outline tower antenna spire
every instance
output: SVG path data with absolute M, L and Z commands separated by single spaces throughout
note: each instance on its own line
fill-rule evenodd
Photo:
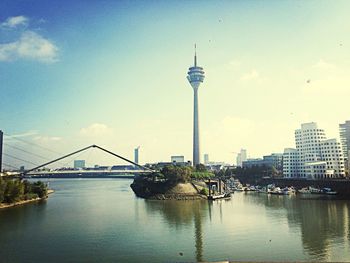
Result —
M 197 67 L 197 62 L 196 49 L 196 42 L 194 46 L 195 51 L 194 62 L 194 66 Z

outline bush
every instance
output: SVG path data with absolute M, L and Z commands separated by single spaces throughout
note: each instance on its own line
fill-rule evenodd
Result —
M 184 183 L 189 181 L 191 177 L 192 172 L 192 168 L 187 166 L 184 167 L 180 166 L 168 165 L 170 166 L 165 166 L 161 171 L 162 174 L 164 175 L 165 179 L 171 183 L 177 183 L 182 182 Z
M 209 190 L 206 188 L 202 188 L 199 193 L 202 195 L 204 195 L 208 196 L 209 194 Z
M 24 196 L 24 200 L 30 200 L 38 198 L 38 195 L 33 193 L 26 193 Z
M 43 182 L 39 181 L 34 183 L 33 183 L 31 188 L 32 192 L 33 193 L 37 194 L 39 198 L 42 198 L 47 196 L 47 188 L 45 184 Z
M 215 176 L 213 173 L 209 172 L 194 172 L 191 174 L 191 178 L 199 180 L 207 179 L 211 178 Z

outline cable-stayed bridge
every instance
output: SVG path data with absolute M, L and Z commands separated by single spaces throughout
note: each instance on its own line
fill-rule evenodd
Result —
M 113 177 L 111 176 L 117 177 L 121 175 L 125 175 L 122 177 L 132 177 L 129 175 L 153 173 L 154 170 L 134 162 L 118 154 L 107 149 L 94 144 L 77 150 L 67 154 L 63 154 L 53 151 L 53 150 L 31 142 L 5 134 L 6 138 L 14 139 L 27 144 L 33 147 L 34 146 L 50 152 L 61 156 L 51 159 L 38 154 L 31 151 L 9 143 L 8 141 L 3 142 L 2 132 L 0 130 L 0 173 L 2 170 L 2 165 L 8 169 L 9 168 L 13 171 L 12 174 L 24 177 Z M 63 168 L 51 170 L 47 169 L 48 166 L 57 163 L 62 163 L 63 160 L 89 150 L 90 149 L 98 149 L 98 150 L 130 164 L 121 169 L 115 166 L 92 169 L 93 168 L 81 169 Z M 19 169 L 12 164 L 8 164 L 12 161 L 15 161 L 28 164 L 35 167 L 26 170 Z M 3 145 L 8 148 L 26 155 L 26 157 L 21 157 L 5 152 L 3 154 Z M 36 163 L 28 159 L 34 157 L 44 162 L 41 164 Z M 2 156 L 6 157 L 7 161 L 2 163 Z

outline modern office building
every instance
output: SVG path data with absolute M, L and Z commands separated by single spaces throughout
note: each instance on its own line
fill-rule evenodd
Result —
M 296 178 L 294 177 L 309 179 L 338 178 L 341 178 L 345 176 L 344 158 L 340 144 L 336 139 L 326 139 L 324 130 L 319 128 L 316 122 L 302 124 L 300 129 L 295 130 L 295 135 L 296 149 L 287 148 L 284 152 L 283 159 L 283 175 L 287 178 Z
M 185 161 L 185 160 L 184 156 L 171 156 L 171 162 L 174 163 L 184 163 Z
M 204 77 L 204 72 L 202 67 L 197 66 L 196 46 L 195 45 L 194 66 L 190 67 L 188 73 L 187 78 L 194 91 L 194 100 L 193 123 L 193 165 L 195 166 L 200 163 L 200 152 L 199 123 L 198 100 L 198 89 L 201 83 L 203 83 Z
M 348 120 L 344 122 L 346 123 L 340 124 L 339 125 L 340 139 L 342 146 L 342 148 L 346 165 L 349 170 L 350 164 L 350 121 Z
M 204 154 L 204 164 L 208 164 L 209 162 L 209 154 Z
M 138 146 L 138 147 L 134 149 L 134 163 L 139 164 L 139 152 L 140 146 Z
M 81 169 L 85 168 L 85 160 L 74 160 L 74 169 Z
M 279 153 L 271 153 L 273 154 L 263 156 L 263 158 L 250 158 L 242 162 L 242 167 L 246 168 L 250 168 L 256 166 L 256 167 L 260 166 L 272 167 L 276 168 L 278 170 L 282 170 L 283 161 L 282 163 L 283 158 L 283 154 Z

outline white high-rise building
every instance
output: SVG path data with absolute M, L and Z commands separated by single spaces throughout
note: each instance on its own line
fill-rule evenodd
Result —
M 194 66 L 189 68 L 187 78 L 194 91 L 194 95 L 193 128 L 193 166 L 195 166 L 200 163 L 200 148 L 199 127 L 199 123 L 198 102 L 198 89 L 201 83 L 203 83 L 204 77 L 204 72 L 202 67 L 197 66 L 196 47 L 195 45 L 195 47 Z
M 236 161 L 237 166 L 241 167 L 243 166 L 243 162 L 247 161 L 247 151 L 246 149 L 242 149 L 241 148 L 240 153 L 237 154 Z
M 286 148 L 285 150 L 284 148 L 283 159 L 283 173 L 284 177 L 289 178 L 291 178 L 298 177 L 299 159 L 297 150 L 292 148 Z
M 204 154 L 204 164 L 209 164 L 209 154 Z
M 283 159 L 283 171 L 284 177 L 291 178 L 297 177 L 310 179 L 333 178 L 340 178 L 345 176 L 344 161 L 343 154 L 339 142 L 335 139 L 326 139 L 324 130 L 318 128 L 317 123 L 313 122 L 309 123 L 305 123 L 301 125 L 301 129 L 297 129 L 295 132 L 296 149 L 287 148 L 284 152 Z
M 344 122 L 346 123 L 340 124 L 339 125 L 340 139 L 342 146 L 344 157 L 347 167 L 348 168 L 350 168 L 350 121 L 348 120 Z

